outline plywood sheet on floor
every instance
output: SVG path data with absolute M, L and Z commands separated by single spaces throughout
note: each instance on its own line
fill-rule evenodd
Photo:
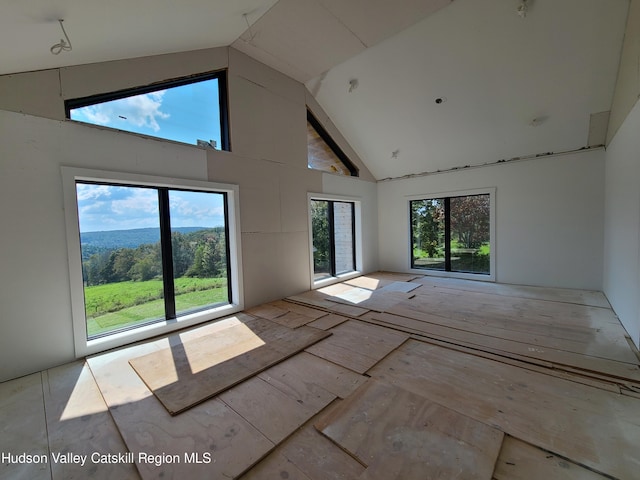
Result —
M 268 304 L 274 306 L 286 311 L 298 313 L 311 318 L 315 320 L 328 314 L 321 310 L 316 309 L 283 300 L 279 300 L 277 301 L 271 302 Z
M 569 460 L 560 457 L 510 436 L 506 436 L 494 472 L 494 480 L 538 480 L 542 479 L 565 480 L 603 480 L 607 478 Z
M 422 275 L 407 274 L 387 272 L 377 272 L 365 275 L 364 275 L 348 280 L 342 283 L 371 290 L 379 289 L 394 282 L 410 282 L 422 277 Z
M 570 289 L 517 285 L 439 277 L 425 276 L 418 279 L 413 280 L 426 286 L 431 287 L 469 292 L 485 293 L 510 297 L 515 297 L 577 304 L 597 307 L 610 308 L 609 303 L 603 293 L 598 291 Z
M 100 455 L 111 455 L 126 454 L 128 450 L 111 416 L 88 366 L 83 360 L 54 368 L 43 372 L 43 386 L 49 445 L 52 454 L 70 453 L 87 457 L 84 465 L 76 463 L 51 462 L 52 480 L 73 478 L 100 479 L 140 479 L 138 473 L 133 463 L 98 463 L 91 461 L 91 456 L 96 453 Z
M 280 389 L 303 404 L 326 405 L 329 394 L 336 397 L 345 398 L 361 385 L 367 378 L 339 365 L 306 352 L 302 352 L 278 364 L 259 374 L 259 377 Z
M 499 318 L 508 318 L 533 320 L 546 324 L 551 324 L 557 319 L 562 319 L 564 324 L 585 327 L 594 327 L 599 328 L 604 325 L 621 326 L 611 308 L 595 307 L 586 305 L 506 296 L 487 293 L 468 292 L 453 290 L 420 288 L 414 292 L 417 294 L 416 301 L 421 300 L 428 304 L 433 314 L 457 312 L 459 316 L 465 315 L 478 314 L 494 315 Z
M 260 318 L 256 318 L 212 334 L 183 342 L 175 337 L 171 337 L 172 346 L 130 360 L 131 365 L 171 414 L 177 414 L 227 389 L 302 350 L 331 334 L 311 327 L 291 329 Z
M 640 469 L 640 459 L 637 454 L 637 440 L 640 436 L 640 404 L 637 399 L 504 364 L 494 361 L 413 340 L 411 339 L 368 372 L 373 377 L 424 396 L 451 409 L 489 425 L 494 425 L 510 435 L 575 461 L 597 471 L 619 478 L 633 478 Z
M 216 399 L 210 399 L 177 416 L 171 416 L 138 376 L 128 363 L 130 358 L 161 349 L 168 345 L 168 339 L 121 349 L 88 358 L 88 363 L 104 398 L 129 450 L 133 452 L 142 452 L 152 455 L 171 454 L 184 459 L 185 454 L 198 453 L 202 459 L 205 453 L 211 454 L 211 463 L 162 463 L 158 466 L 151 463 L 137 461 L 136 466 L 143 479 L 174 478 L 235 478 L 245 471 L 274 447 L 273 443 L 226 404 Z
M 487 335 L 470 331 L 481 327 L 475 327 L 467 329 L 454 320 L 432 315 L 418 310 L 405 311 L 398 308 L 392 310 L 405 315 L 373 312 L 363 315 L 363 319 L 409 332 L 421 334 L 431 337 L 458 342 L 496 353 L 502 352 L 508 355 L 513 355 L 517 358 L 530 358 L 555 365 L 576 368 L 588 372 L 601 373 L 632 382 L 640 382 L 640 370 L 637 365 L 607 359 L 569 351 L 551 348 L 527 341 L 536 342 L 537 336 L 524 337 L 519 341 L 510 340 L 508 331 L 501 337 Z
M 350 480 L 358 478 L 366 468 L 333 442 L 316 430 L 311 423 L 308 423 L 286 440 L 264 459 L 243 476 L 240 480 L 252 480 L 292 478 L 300 478 L 314 480 Z
M 262 461 L 248 472 L 240 478 L 243 480 L 262 480 L 271 479 L 280 480 L 284 479 L 289 480 L 314 480 L 306 475 L 292 462 L 278 452 L 270 455 L 267 459 Z
M 383 358 L 409 338 L 408 334 L 354 320 L 350 320 L 337 326 L 329 331 L 335 334 L 305 349 L 307 352 L 348 368 L 358 373 L 364 373 Z
M 373 380 L 369 380 L 328 415 L 316 422 L 316 428 L 368 467 L 362 478 L 371 479 L 375 478 L 411 480 L 434 479 L 490 479 L 499 453 L 503 435 L 501 431 L 453 411 L 426 398 L 398 387 Z
M 308 326 L 324 330 L 328 330 L 348 320 L 350 318 L 336 314 L 328 314 L 308 324 Z
M 411 282 L 399 282 L 395 281 L 381 288 L 378 292 L 400 292 L 407 293 L 412 291 L 421 286 L 421 283 Z
M 272 384 L 256 376 L 245 381 L 219 395 L 219 399 L 228 405 L 276 445 L 286 438 L 337 397 L 327 392 L 320 396 L 321 392 L 316 388 L 316 396 L 308 398 L 306 403 L 295 395 L 291 396 L 277 388 Z
M 13 455 L 25 454 L 49 457 L 49 452 L 42 385 L 41 373 L 39 372 L 24 377 L 0 383 L 0 412 L 2 423 L 0 429 L 0 452 Z M 44 480 L 51 478 L 51 472 L 49 463 L 16 461 L 0 463 L 0 478 L 12 479 L 17 478 Z

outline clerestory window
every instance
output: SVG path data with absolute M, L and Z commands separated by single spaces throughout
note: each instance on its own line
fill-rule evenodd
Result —
M 110 93 L 69 100 L 65 102 L 67 118 L 77 121 L 180 142 L 221 150 L 229 150 L 226 86 L 226 72 L 213 72 Z
M 308 158 L 308 168 L 338 174 L 350 176 L 359 176 L 358 170 L 355 166 L 308 109 L 307 112 L 307 136 Z

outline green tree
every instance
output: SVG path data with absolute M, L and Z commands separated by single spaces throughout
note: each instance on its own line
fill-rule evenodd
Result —
M 174 277 L 178 278 L 184 276 L 193 262 L 194 254 L 194 250 L 184 234 L 177 232 L 173 232 L 171 236 L 173 257 L 173 261 Z
M 426 199 L 411 202 L 411 213 L 413 237 L 413 248 L 425 251 L 431 259 L 438 253 L 438 248 L 443 245 L 444 233 L 444 204 L 442 199 Z
M 471 249 L 478 248 L 483 244 L 489 242 L 490 217 L 489 198 L 489 194 L 457 197 L 453 197 L 450 202 L 451 214 L 451 227 L 452 237 L 456 237 L 459 244 L 465 248 Z
M 330 271 L 330 240 L 329 217 L 329 202 L 325 201 L 311 200 L 311 216 L 312 228 L 314 271 L 317 273 Z
M 123 248 L 115 251 L 115 259 L 113 265 L 113 271 L 116 281 L 125 281 L 131 279 L 131 275 L 130 271 L 135 263 L 134 250 L 129 248 Z

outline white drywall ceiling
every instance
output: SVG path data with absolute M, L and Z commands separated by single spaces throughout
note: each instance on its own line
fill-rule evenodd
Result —
M 277 0 L 93 0 L 8 0 L 0 3 L 0 74 L 4 74 L 121 59 L 223 46 L 229 45 L 247 29 L 247 22 L 252 23 L 259 19 Z M 52 55 L 49 48 L 64 38 L 57 19 L 65 19 L 63 23 L 73 47 L 72 51 Z
M 118 0 L 102 1 L 45 0 L 9 1 L 0 5 L 0 73 L 10 73 L 230 45 L 305 84 L 377 179 L 462 167 L 516 157 L 576 149 L 595 144 L 606 128 L 606 111 L 610 110 L 629 0 L 528 0 L 529 12 L 523 19 L 515 12 L 522 0 L 301 0 Z M 48 49 L 63 36 L 56 19 L 63 18 L 74 49 L 54 57 Z M 349 93 L 351 79 L 358 79 L 358 87 Z M 592 113 L 598 122 L 589 126 Z M 437 105 L 436 98 L 446 99 Z
M 582 148 L 588 145 L 590 114 L 610 110 L 619 61 L 628 5 L 628 0 L 529 0 L 530 10 L 524 19 L 515 12 L 520 1 L 492 0 L 457 0 L 451 4 L 396 35 L 360 53 L 308 82 L 307 86 L 377 179 L 498 161 L 502 159 Z M 358 86 L 349 93 L 350 79 L 358 79 Z M 436 98 L 444 98 L 444 103 L 435 103 Z

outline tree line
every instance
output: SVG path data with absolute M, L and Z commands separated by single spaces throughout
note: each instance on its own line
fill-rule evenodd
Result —
M 144 281 L 162 277 L 162 268 L 161 245 L 159 241 L 155 243 L 143 244 L 133 248 L 123 248 L 106 249 L 90 254 L 87 259 L 83 261 L 83 277 L 85 285 L 89 286 L 126 281 Z M 227 275 L 227 261 L 225 235 L 224 227 L 218 227 L 185 234 L 178 232 L 172 232 L 171 243 L 173 260 L 174 278 L 184 277 L 215 278 Z

